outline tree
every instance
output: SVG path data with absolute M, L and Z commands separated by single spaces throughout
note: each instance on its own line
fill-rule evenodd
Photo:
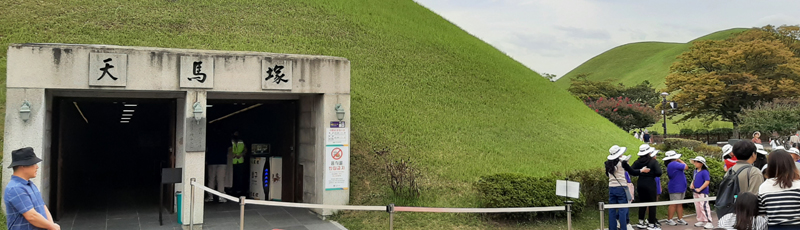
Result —
M 684 115 L 678 122 L 700 117 L 709 123 L 715 120 L 732 121 L 735 130 L 733 135 L 738 136 L 738 127 L 741 122 L 739 115 L 743 108 L 755 106 L 758 102 L 794 96 L 800 92 L 800 60 L 787 46 L 768 31 L 760 29 L 754 29 L 725 40 L 709 40 L 694 42 L 689 51 L 685 52 L 678 57 L 679 61 L 673 64 L 670 69 L 671 73 L 666 79 L 667 90 L 673 94 L 672 100 L 680 105 L 671 116 L 678 114 Z
M 744 109 L 739 116 L 742 123 L 741 129 L 750 132 L 757 131 L 761 131 L 765 133 L 770 132 L 777 132 L 781 135 L 787 136 L 793 134 L 800 126 L 800 103 L 795 100 L 776 100 L 772 102 L 761 102 L 750 108 Z
M 623 89 L 620 84 L 614 84 L 612 79 L 608 79 L 603 81 L 592 81 L 587 78 L 590 74 L 579 74 L 574 78 L 570 80 L 571 84 L 567 91 L 571 92 L 575 96 L 584 101 L 589 100 L 595 100 L 602 97 L 605 98 L 613 98 L 618 97 Z
M 571 80 L 571 84 L 568 90 L 575 96 L 582 100 L 595 100 L 602 97 L 605 98 L 615 98 L 619 97 L 630 98 L 632 101 L 648 105 L 653 107 L 659 103 L 659 94 L 652 86 L 649 81 L 644 81 L 636 86 L 628 87 L 620 83 L 615 84 L 613 79 L 609 79 L 601 81 L 592 81 L 587 79 L 588 74 L 580 74 Z
M 660 117 L 656 110 L 641 103 L 635 102 L 628 98 L 619 97 L 617 98 L 604 98 L 602 97 L 595 101 L 585 101 L 586 105 L 619 127 L 627 132 L 634 129 L 641 129 L 646 128 L 658 122 Z
M 542 77 L 543 77 L 551 81 L 551 82 L 556 80 L 557 79 L 557 75 L 548 73 L 542 73 Z
M 626 88 L 620 92 L 620 96 L 630 98 L 632 101 L 646 104 L 654 108 L 660 101 L 660 93 L 655 90 L 652 86 L 649 81 L 646 80 L 641 83 L 637 85 L 630 87 Z

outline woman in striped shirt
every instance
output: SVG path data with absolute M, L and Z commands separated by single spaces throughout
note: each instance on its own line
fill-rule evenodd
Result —
M 794 229 L 800 229 L 800 173 L 794 164 L 793 159 L 788 152 L 781 150 L 771 153 L 768 162 L 768 166 L 765 175 L 768 179 L 759 187 L 759 212 L 766 215 L 768 219 L 768 225 L 770 230 Z

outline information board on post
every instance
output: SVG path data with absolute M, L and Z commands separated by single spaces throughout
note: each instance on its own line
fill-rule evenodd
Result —
M 350 156 L 349 151 L 349 128 L 329 128 L 326 134 L 325 163 L 324 180 L 325 190 L 345 190 L 349 189 Z
M 557 196 L 573 198 L 579 198 L 580 185 L 578 182 L 562 180 L 557 180 L 556 183 L 556 194 Z

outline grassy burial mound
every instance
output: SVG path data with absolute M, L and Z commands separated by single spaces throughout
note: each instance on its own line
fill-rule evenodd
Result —
M 611 49 L 596 56 L 582 64 L 566 74 L 556 82 L 561 87 L 567 89 L 570 84 L 570 79 L 575 77 L 580 74 L 589 74 L 588 80 L 600 80 L 613 79 L 628 86 L 632 86 L 640 83 L 646 80 L 651 82 L 657 88 L 663 88 L 666 76 L 669 74 L 669 68 L 676 60 L 677 56 L 689 49 L 691 42 L 701 40 L 723 40 L 737 33 L 747 30 L 742 28 L 736 28 L 716 32 L 706 35 L 686 43 L 648 42 L 639 42 L 622 45 Z
M 11 43 L 77 43 L 328 55 L 348 58 L 351 62 L 352 80 L 352 138 L 351 204 L 384 205 L 388 204 L 449 207 L 480 207 L 473 184 L 480 176 L 504 172 L 543 176 L 559 170 L 599 168 L 611 144 L 636 146 L 635 140 L 569 94 L 503 53 L 413 1 L 376 0 L 314 0 L 280 1 L 247 0 L 231 1 L 172 1 L 158 0 L 97 2 L 80 0 L 48 1 L 9 0 L 0 2 L 0 79 L 5 84 L 7 46 Z M 400 213 L 395 225 L 415 229 L 487 228 L 487 223 L 474 215 Z M 402 199 L 390 190 L 386 162 L 409 158 L 413 167 L 419 171 L 420 197 Z M 380 229 L 388 226 L 386 213 L 345 212 L 335 218 L 351 229 Z M 378 155 L 375 149 L 391 149 Z

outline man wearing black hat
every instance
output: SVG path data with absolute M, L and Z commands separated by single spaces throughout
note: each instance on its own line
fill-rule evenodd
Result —
M 9 168 L 13 168 L 13 174 L 9 183 L 6 187 L 3 199 L 6 206 L 7 230 L 49 229 L 47 230 L 60 230 L 60 226 L 54 223 L 51 213 L 44 203 L 41 195 L 35 184 L 30 181 L 30 179 L 36 177 L 39 166 L 36 164 L 43 161 L 36 156 L 32 148 L 28 147 L 12 151 L 12 162 Z

